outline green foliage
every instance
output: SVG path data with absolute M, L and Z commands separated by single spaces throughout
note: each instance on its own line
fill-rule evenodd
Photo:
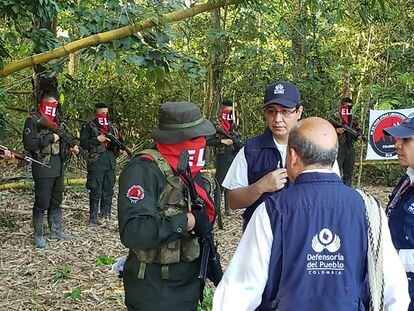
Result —
M 57 282 L 62 279 L 64 279 L 68 277 L 70 273 L 70 269 L 66 266 L 62 266 L 64 267 L 60 267 L 57 272 L 56 272 L 52 278 L 53 282 Z
M 102 254 L 98 256 L 96 262 L 96 266 L 99 267 L 107 265 L 111 265 L 117 262 L 116 261 L 116 260 L 107 256 L 108 255 Z
M 48 50 L 59 44 L 72 42 L 77 39 L 113 29 L 148 18 L 155 19 L 157 26 L 129 37 L 80 51 L 75 56 L 73 74 L 67 69 L 68 59 L 63 58 L 47 65 L 48 73 L 58 73 L 61 94 L 65 96 L 63 107 L 66 120 L 73 133 L 78 133 L 82 123 L 76 121 L 89 119 L 95 103 L 99 101 L 107 103 L 110 108 L 110 117 L 119 127 L 128 144 L 143 148 L 149 146 L 150 133 L 156 124 L 158 106 L 167 101 L 189 100 L 200 105 L 210 104 L 207 79 L 213 55 L 217 57 L 216 69 L 221 75 L 213 79 L 221 85 L 221 97 L 237 100 L 242 134 L 247 137 L 260 133 L 263 129 L 261 105 L 264 90 L 268 84 L 281 79 L 290 80 L 299 86 L 305 111 L 304 116 L 316 115 L 324 117 L 338 109 L 338 100 L 342 96 L 345 71 L 350 74 L 349 95 L 356 101 L 354 113 L 359 116 L 363 108 L 365 113 L 370 109 L 392 109 L 414 107 L 414 47 L 412 34 L 414 30 L 413 0 L 392 2 L 388 0 L 348 1 L 250 1 L 242 5 L 221 9 L 219 25 L 212 25 L 212 12 L 176 23 L 169 23 L 162 19 L 161 14 L 185 8 L 182 0 L 64 1 L 35 1 L 0 0 L 0 18 L 3 22 L 0 27 L 0 63 L 32 55 L 35 49 Z M 18 141 L 22 133 L 12 136 L 9 123 L 22 125 L 26 115 L 6 110 L 5 106 L 32 110 L 32 95 L 13 95 L 9 93 L 7 105 L 0 105 L 0 129 L 7 139 Z M 0 89 L 11 91 L 31 90 L 30 71 L 22 72 L 0 81 Z M 69 33 L 69 38 L 58 37 L 44 27 L 35 27 L 48 20 L 52 21 L 57 17 L 57 26 Z M 217 107 L 204 107 L 215 118 Z M 0 92 L 0 100 L 7 92 Z
M 208 311 L 212 310 L 213 297 L 214 293 L 214 289 L 206 287 L 205 286 L 203 295 L 204 295 L 203 301 L 202 305 L 199 301 L 198 306 L 198 311 Z
M 76 301 L 80 301 L 82 298 L 81 288 L 77 287 L 70 292 L 65 294 L 64 296 L 67 298 L 69 298 Z
M 381 185 L 385 186 L 394 187 L 398 182 L 401 177 L 404 176 L 406 168 L 401 167 L 397 164 L 390 165 L 386 165 L 376 166 L 373 165 L 364 167 L 362 172 L 362 184 L 365 184 L 374 186 Z M 357 176 L 354 176 L 354 180 L 357 180 Z M 357 174 L 356 169 L 353 173 Z

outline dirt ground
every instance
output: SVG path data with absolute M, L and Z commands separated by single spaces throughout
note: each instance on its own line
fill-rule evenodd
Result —
M 127 255 L 127 250 L 120 244 L 116 219 L 116 202 L 114 197 L 112 216 L 112 220 L 95 228 L 87 227 L 88 211 L 88 194 L 83 186 L 65 187 L 63 206 L 64 229 L 74 238 L 66 242 L 48 240 L 50 247 L 47 251 L 34 248 L 31 221 L 31 210 L 34 199 L 33 189 L 0 191 L 0 241 L 1 245 L 0 270 L 0 310 L 124 310 L 122 281 L 110 269 L 110 264 L 114 259 Z M 241 235 L 241 212 L 231 217 L 224 217 L 224 230 L 215 229 L 223 265 L 225 268 L 234 252 Z M 365 186 L 364 189 L 378 197 L 384 205 L 392 188 Z M 13 176 L 16 172 L 0 166 L 0 177 Z M 50 233 L 45 225 L 46 234 Z

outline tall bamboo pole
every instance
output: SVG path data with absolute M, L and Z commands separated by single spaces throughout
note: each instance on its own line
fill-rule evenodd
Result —
M 50 61 L 50 60 L 57 59 L 84 48 L 93 46 L 110 41 L 122 39 L 141 31 L 155 26 L 157 22 L 151 19 L 147 19 L 139 22 L 133 25 L 129 25 L 116 29 L 93 35 L 89 37 L 78 40 L 45 53 L 40 53 L 24 59 L 7 64 L 0 72 L 0 77 L 5 77 L 21 69 Z M 237 4 L 248 1 L 250 0 L 225 0 L 214 3 L 208 3 L 196 5 L 193 7 L 180 11 L 168 13 L 162 15 L 163 19 L 169 22 L 178 21 L 197 15 L 204 12 L 213 10 L 224 6 Z

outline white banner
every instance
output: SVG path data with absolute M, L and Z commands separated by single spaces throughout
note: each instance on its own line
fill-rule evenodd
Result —
M 395 143 L 396 141 L 394 137 L 388 136 L 383 133 L 383 129 L 385 129 L 392 126 L 401 124 L 405 117 L 414 112 L 414 107 L 409 109 L 391 110 L 370 110 L 369 123 L 369 130 L 368 134 L 369 144 L 368 144 L 366 160 L 382 160 L 397 159 L 395 147 Z

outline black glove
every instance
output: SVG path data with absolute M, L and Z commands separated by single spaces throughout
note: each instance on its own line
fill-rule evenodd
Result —
M 192 213 L 195 219 L 195 225 L 193 229 L 194 233 L 198 236 L 202 238 L 206 237 L 208 235 L 212 232 L 213 226 L 208 217 L 205 210 L 204 209 L 202 210 L 192 210 Z

